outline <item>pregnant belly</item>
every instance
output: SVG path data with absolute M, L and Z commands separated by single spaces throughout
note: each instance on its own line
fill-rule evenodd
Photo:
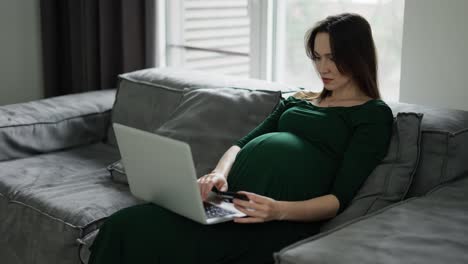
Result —
M 336 166 L 335 162 L 326 155 L 319 147 L 300 137 L 288 132 L 275 132 L 262 135 L 254 139 L 244 146 L 239 153 L 228 177 L 229 184 L 229 188 L 234 191 L 243 190 L 249 191 L 268 196 L 275 199 L 290 200 L 297 200 L 306 199 L 326 194 L 332 181 Z

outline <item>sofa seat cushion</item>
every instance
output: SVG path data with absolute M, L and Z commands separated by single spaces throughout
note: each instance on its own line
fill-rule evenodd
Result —
M 0 163 L 1 168 L 0 175 L 0 235 L 0 257 L 8 263 L 46 263 L 45 260 L 55 259 L 57 263 L 77 263 L 78 248 L 79 244 L 78 239 L 97 229 L 103 219 L 118 210 L 141 202 L 130 194 L 127 186 L 114 183 L 105 167 L 111 162 L 119 158 L 118 150 L 107 145 L 100 143 L 79 148 L 35 156 L 23 159 L 19 159 Z
M 468 215 L 467 211 L 468 205 L 468 173 L 465 176 L 456 181 L 443 185 L 424 196 L 403 201 L 345 225 L 299 242 L 288 247 L 275 254 L 277 263 L 414 263 L 468 263 Z

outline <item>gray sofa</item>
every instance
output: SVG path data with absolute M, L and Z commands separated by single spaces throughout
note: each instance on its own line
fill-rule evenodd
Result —
M 286 97 L 302 89 L 291 85 L 231 77 L 172 68 L 146 70 L 120 75 L 118 89 L 77 94 L 0 107 L 0 262 L 9 264 L 26 263 L 87 263 L 89 248 L 105 218 L 117 210 L 143 202 L 131 195 L 122 175 L 118 178 L 107 169 L 109 165 L 119 160 L 120 156 L 110 124 L 116 122 L 154 132 L 170 121 L 187 91 L 202 88 L 229 88 L 275 93 L 282 92 L 281 96 Z M 275 262 L 281 263 L 468 263 L 468 147 L 468 112 L 399 103 L 389 103 L 396 118 L 393 142 L 388 155 L 363 185 L 356 197 L 343 214 L 323 224 L 321 233 L 292 245 L 274 254 Z M 267 113 L 257 114 L 249 110 L 248 115 L 255 115 L 257 122 Z

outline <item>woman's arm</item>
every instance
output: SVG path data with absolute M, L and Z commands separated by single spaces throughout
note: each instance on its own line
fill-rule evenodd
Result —
M 242 223 L 254 223 L 265 222 L 275 220 L 282 220 L 308 222 L 324 220 L 332 218 L 337 214 L 339 208 L 340 208 L 338 199 L 333 195 L 330 194 L 303 201 L 277 201 L 267 197 L 247 192 L 238 192 L 245 194 L 249 199 L 249 201 L 234 199 L 234 203 L 236 208 L 250 217 L 235 219 L 235 222 Z
M 202 200 L 206 200 L 210 192 L 214 186 L 219 190 L 223 191 L 227 191 L 228 188 L 226 179 L 231 168 L 235 160 L 238 153 L 241 149 L 239 146 L 233 145 L 225 152 L 215 167 L 212 172 L 203 176 L 198 179 L 198 183 Z
M 221 158 L 212 172 L 217 173 L 223 174 L 226 179 L 233 164 L 238 153 L 241 149 L 238 145 L 233 145 L 225 152 Z
M 286 201 L 277 201 L 279 209 L 281 213 L 281 218 L 277 220 L 302 221 L 317 221 L 324 220 L 332 218 L 337 214 L 339 207 L 339 202 L 336 196 L 330 194 L 322 196 L 303 201 L 296 201 L 292 202 Z

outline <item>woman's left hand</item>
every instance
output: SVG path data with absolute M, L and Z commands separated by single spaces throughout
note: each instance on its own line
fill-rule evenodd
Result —
M 249 201 L 246 201 L 238 199 L 234 199 L 234 204 L 235 208 L 247 215 L 247 217 L 239 218 L 235 218 L 233 222 L 242 223 L 258 223 L 270 221 L 275 220 L 284 220 L 284 213 L 281 209 L 280 202 L 270 198 L 252 193 L 248 192 L 241 191 L 237 193 L 246 195 L 249 199 Z

